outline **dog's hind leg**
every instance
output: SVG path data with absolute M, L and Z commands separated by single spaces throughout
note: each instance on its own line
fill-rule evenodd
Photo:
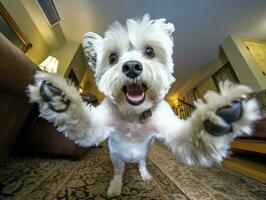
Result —
M 113 178 L 110 182 L 107 193 L 109 199 L 110 198 L 115 197 L 120 195 L 121 193 L 123 181 L 123 175 L 125 166 L 125 162 L 121 160 L 121 159 L 116 156 L 111 154 L 110 156 L 113 164 L 114 170 L 114 174 Z
M 143 181 L 150 181 L 152 178 L 152 176 L 147 169 L 146 165 L 146 161 L 145 158 L 138 163 L 139 165 L 139 172 Z

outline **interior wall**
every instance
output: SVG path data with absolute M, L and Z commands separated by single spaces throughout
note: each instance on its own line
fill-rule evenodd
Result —
M 58 59 L 59 62 L 58 69 L 57 73 L 63 75 L 63 76 L 67 76 L 70 70 L 70 64 L 80 44 L 76 43 L 68 42 L 66 42 L 60 49 L 56 50 L 50 52 L 50 56 L 51 55 Z
M 85 64 L 84 57 L 83 49 L 81 45 L 80 44 L 70 64 L 66 73 L 67 74 L 72 69 L 80 84 L 82 81 L 83 77 L 85 73 L 85 68 L 86 68 Z
M 217 71 L 229 61 L 231 64 L 240 82 L 240 83 L 248 85 L 252 87 L 256 91 L 260 91 L 266 88 L 266 79 L 257 63 L 254 58 L 248 50 L 244 42 L 247 39 L 234 36 L 229 36 L 222 44 L 222 54 L 217 58 L 196 69 L 190 78 L 181 88 L 178 92 L 178 98 L 185 96 L 192 91 L 196 86 L 200 97 L 203 97 L 207 90 L 213 90 L 218 90 L 217 89 L 212 79 L 212 75 Z
M 21 1 L 16 1 L 16 2 L 9 0 L 1 0 L 4 6 L 8 11 L 16 23 L 23 33 L 28 39 L 32 44 L 33 46 L 26 54 L 32 61 L 38 64 L 39 64 L 49 55 L 50 51 L 50 49 L 36 26 L 26 10 Z
M 50 54 L 55 57 L 59 60 L 58 73 L 66 77 L 67 77 L 71 69 L 73 69 L 75 74 L 80 82 L 80 86 L 81 85 L 83 89 L 83 93 L 90 93 L 96 95 L 101 102 L 104 98 L 104 96 L 97 88 L 93 72 L 88 67 L 84 60 L 83 50 L 80 44 L 75 43 L 67 42 L 61 49 L 53 51 Z M 74 70 L 77 69 L 77 71 Z
M 197 86 L 198 93 L 200 98 L 203 98 L 206 92 L 210 90 L 215 91 L 217 91 L 217 88 L 214 82 L 211 77 L 207 77 L 209 78 L 205 79 L 205 81 L 198 85 Z
M 15 2 L 10 0 L 1 0 L 1 1 L 10 14 L 21 30 L 33 45 L 32 49 L 27 52 L 27 56 L 36 63 L 39 64 L 47 57 L 51 55 L 55 57 L 59 60 L 58 73 L 64 76 L 67 76 L 71 68 L 75 65 L 85 65 L 82 55 L 77 56 L 74 63 L 72 61 L 81 44 L 68 41 L 66 42 L 64 38 L 56 43 L 51 42 L 51 44 L 46 43 L 46 42 L 33 20 L 27 10 L 26 6 L 31 6 L 32 1 L 28 1 L 24 0 Z M 84 92 L 88 92 L 93 94 L 97 96 L 100 101 L 104 99 L 104 95 L 98 91 L 94 78 L 93 73 L 89 70 L 85 70 L 84 75 L 80 74 L 79 79 L 83 81 L 81 84 L 84 88 Z M 49 29 L 42 29 L 42 30 L 47 32 L 47 38 L 51 40 L 51 41 L 55 41 L 55 36 L 62 35 L 60 31 L 52 30 L 59 34 L 52 35 L 51 32 L 47 31 Z M 34 19 L 38 24 L 40 19 Z M 43 21 L 43 15 L 42 18 Z
M 105 96 L 99 91 L 96 84 L 94 75 L 91 69 L 86 69 L 85 72 L 85 74 L 81 83 L 81 84 L 83 87 L 84 88 L 83 93 L 90 93 L 96 96 L 97 96 L 98 100 L 101 101 L 103 100 Z
M 195 87 L 197 86 L 199 92 L 202 94 L 206 92 L 206 90 L 216 89 L 214 82 L 212 80 L 212 75 L 228 62 L 227 58 L 223 53 L 216 58 L 205 64 L 201 66 L 196 70 L 193 73 L 189 79 L 181 88 L 178 92 L 178 96 L 180 97 L 184 96 Z
M 255 60 L 256 62 L 259 66 L 261 70 L 261 72 L 265 77 L 266 75 L 266 41 L 254 40 L 250 40 L 246 39 L 248 40 L 244 40 L 244 42 L 252 56 Z
M 46 18 L 37 1 L 35 0 L 21 0 L 22 3 L 33 21 L 38 29 L 41 30 L 42 37 L 44 38 L 47 44 L 51 50 L 54 50 L 62 48 L 62 47 L 65 42 L 65 37 L 62 30 L 60 23 L 54 24 L 56 25 L 51 26 Z
M 246 47 L 243 41 L 240 37 L 233 36 L 229 36 L 222 44 L 222 47 L 232 66 L 237 75 L 240 82 L 240 83 L 245 84 L 253 88 L 254 91 L 260 91 L 266 88 L 266 80 L 261 71 L 258 65 Z

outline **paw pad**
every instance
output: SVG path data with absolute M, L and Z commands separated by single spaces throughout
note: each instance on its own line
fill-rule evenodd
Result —
M 236 121 L 240 119 L 242 115 L 243 109 L 242 102 L 239 100 L 234 100 L 231 105 L 220 108 L 216 111 L 216 114 L 223 119 L 228 123 L 231 123 Z
M 43 99 L 48 105 L 50 109 L 56 112 L 63 112 L 67 110 L 70 105 L 70 100 L 66 98 L 64 92 L 63 94 L 62 90 L 56 87 L 49 82 L 47 81 L 43 81 L 40 87 L 40 94 Z
M 216 136 L 221 136 L 226 134 L 232 131 L 232 123 L 237 121 L 241 118 L 243 111 L 243 106 L 241 101 L 239 100 L 235 100 L 233 101 L 232 101 L 231 105 L 219 108 L 216 112 L 216 114 L 226 122 L 226 124 L 222 126 L 213 123 L 208 120 L 204 121 L 204 126 L 206 131 L 210 133 L 211 135 Z

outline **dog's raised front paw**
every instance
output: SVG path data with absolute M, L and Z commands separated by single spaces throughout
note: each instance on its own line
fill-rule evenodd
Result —
M 50 74 L 42 72 L 37 72 L 35 76 L 35 82 L 33 85 L 29 85 L 28 88 L 28 92 L 31 102 L 37 102 L 43 109 L 47 109 L 47 107 L 51 110 L 58 113 L 66 111 L 69 107 L 72 101 L 70 100 L 69 95 L 73 92 L 68 90 L 69 86 L 66 81 L 61 76 L 54 74 Z M 67 96 L 65 92 L 63 91 L 68 91 L 68 95 Z
M 231 105 L 225 106 L 221 108 L 220 108 L 216 111 L 216 115 L 217 115 L 230 124 L 240 119 L 242 115 L 243 111 L 243 106 L 241 101 L 239 100 L 233 100 L 235 101 L 231 102 Z
M 204 125 L 205 130 L 209 133 L 214 136 L 220 136 L 231 133 L 235 133 L 235 135 L 251 134 L 252 127 L 251 123 L 260 118 L 260 112 L 259 107 L 255 99 L 247 98 L 252 91 L 248 86 L 234 84 L 228 81 L 226 81 L 220 84 L 221 93 L 209 92 L 205 95 L 206 103 L 199 102 L 199 105 L 205 105 L 205 110 L 201 113 L 207 113 L 208 118 L 205 118 Z
M 42 98 L 48 105 L 50 109 L 56 112 L 63 112 L 67 110 L 71 102 L 70 101 L 63 92 L 63 91 L 47 81 L 42 81 L 40 88 L 40 94 Z
M 204 121 L 204 125 L 206 130 L 211 134 L 215 136 L 220 136 L 229 133 L 231 130 L 232 132 L 232 123 L 235 122 L 241 118 L 243 111 L 243 106 L 241 101 L 239 100 L 234 100 L 231 104 L 220 108 L 216 111 L 216 115 L 223 119 L 226 123 L 225 123 L 222 125 L 218 125 L 213 123 L 208 120 Z

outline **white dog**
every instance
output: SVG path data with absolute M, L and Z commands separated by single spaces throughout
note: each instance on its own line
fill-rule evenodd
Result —
M 164 19 L 150 20 L 147 14 L 141 20 L 128 19 L 125 27 L 116 22 L 106 32 L 104 38 L 91 32 L 85 34 L 83 45 L 90 66 L 94 69 L 97 85 L 100 91 L 106 95 L 105 100 L 97 107 L 87 106 L 82 100 L 77 90 L 60 76 L 39 72 L 35 75 L 35 84 L 28 87 L 31 101 L 39 103 L 40 116 L 53 123 L 61 133 L 82 146 L 97 145 L 108 138 L 111 159 L 114 167 L 114 176 L 108 188 L 108 197 L 113 197 L 121 194 L 122 178 L 126 162 L 138 162 L 140 175 L 145 182 L 153 178 L 147 170 L 145 161 L 150 145 L 154 139 L 160 139 L 170 148 L 176 158 L 189 165 L 200 164 L 208 167 L 213 163 L 220 163 L 227 155 L 230 143 L 235 137 L 245 134 L 251 134 L 252 122 L 260 118 L 259 108 L 255 100 L 247 97 L 252 91 L 248 86 L 238 85 L 227 82 L 220 84 L 220 93 L 208 91 L 205 97 L 205 101 L 197 100 L 196 108 L 189 120 L 180 120 L 174 113 L 164 98 L 174 80 L 172 55 L 173 44 L 172 35 L 175 27 Z

